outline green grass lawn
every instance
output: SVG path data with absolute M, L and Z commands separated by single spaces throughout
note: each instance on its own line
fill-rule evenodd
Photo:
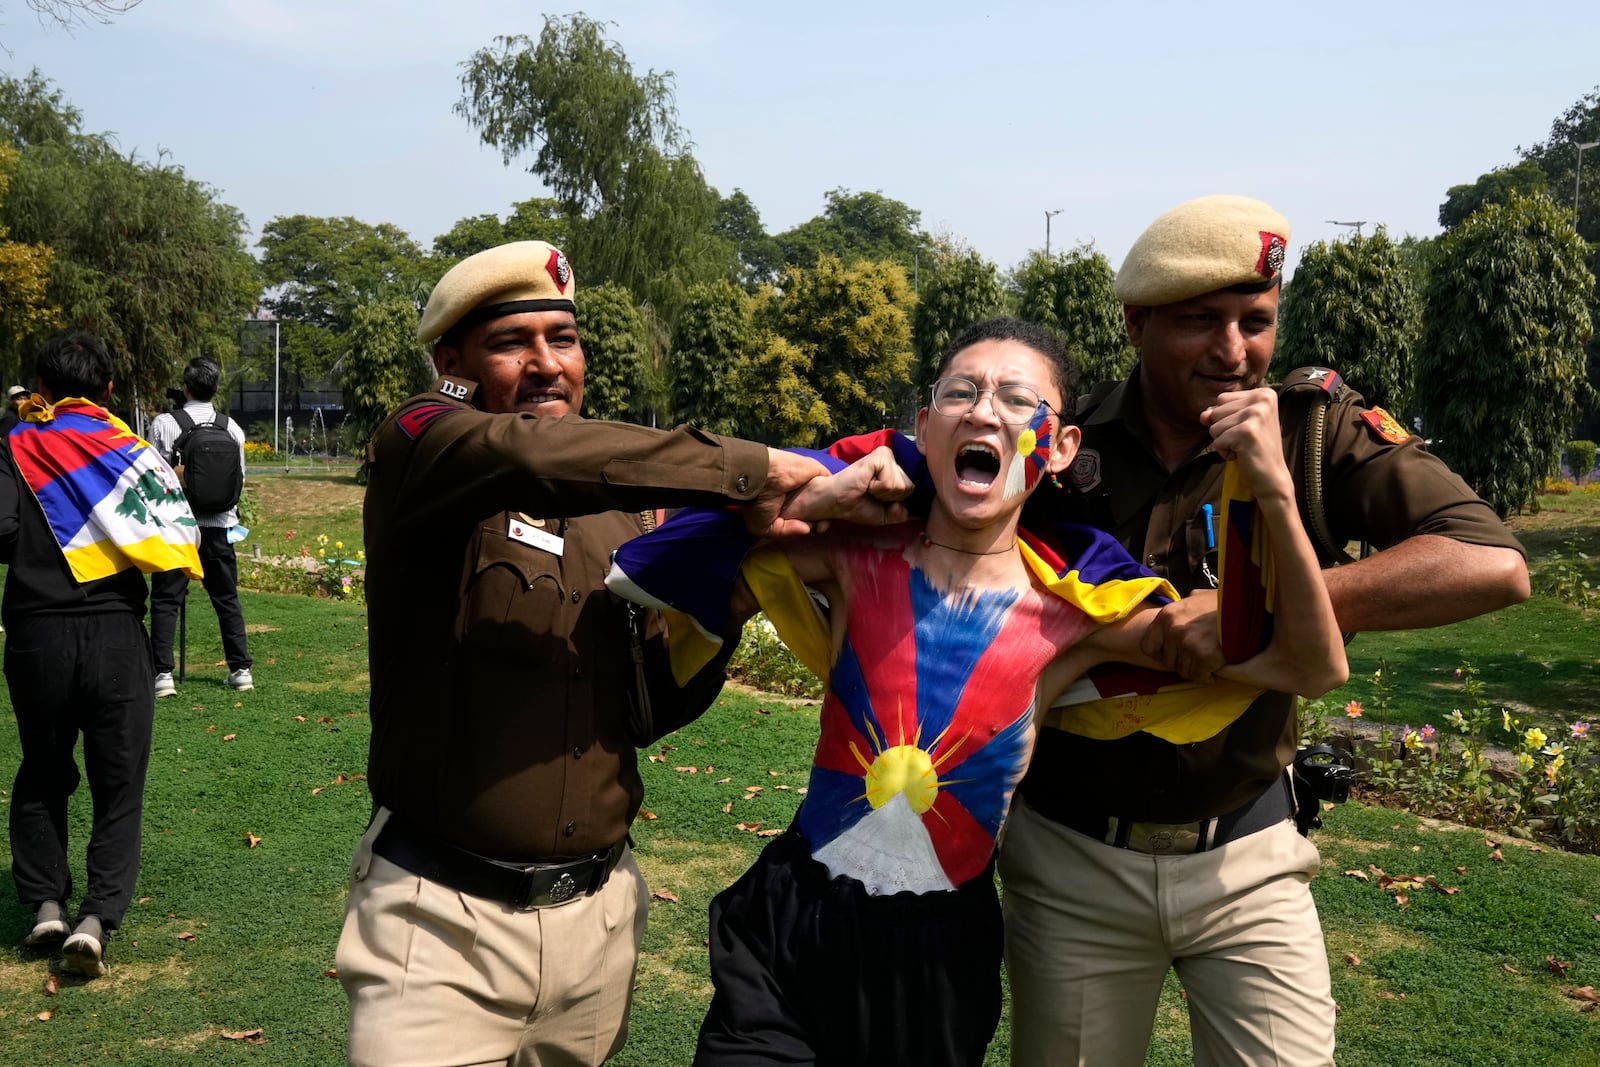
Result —
M 207 1059 L 310 1065 L 341 1061 L 345 1005 L 332 968 L 350 852 L 366 821 L 371 801 L 362 778 L 367 738 L 364 617 L 357 606 L 287 596 L 245 594 L 259 689 L 239 695 L 225 689 L 214 617 L 197 590 L 190 617 L 190 676 L 177 698 L 160 701 L 146 801 L 144 859 L 137 900 L 110 951 L 111 975 L 47 995 L 48 960 L 17 948 L 29 920 L 7 887 L 0 891 L 0 1061 L 7 1064 L 168 1063 L 176 1051 Z M 1408 815 L 1348 805 L 1328 815 L 1322 876 L 1312 885 L 1327 926 L 1339 1014 L 1340 1064 L 1583 1065 L 1600 1063 L 1600 1013 L 1586 1013 L 1561 991 L 1600 982 L 1600 859 L 1505 845 L 1503 862 L 1492 862 L 1482 833 L 1421 823 Z M 765 842 L 758 834 L 786 826 L 798 804 L 816 728 L 817 708 L 728 690 L 707 716 L 669 738 L 644 763 L 647 815 L 636 824 L 639 860 L 654 890 L 677 900 L 654 899 L 628 1046 L 615 1063 L 640 1067 L 686 1063 L 710 991 L 705 943 L 707 902 L 746 866 Z M 1169 981 L 1149 1064 L 1189 1063 L 1184 1004 Z M 1432 874 L 1458 894 L 1413 889 L 1403 910 L 1392 893 L 1341 874 L 1371 864 L 1393 874 Z M 79 872 L 90 803 L 84 787 L 73 802 L 74 861 Z M 0 785 L 8 787 L 17 762 L 15 729 L 0 729 Z M 260 1027 L 266 1044 L 254 1046 L 222 1036 Z M 987 1062 L 1007 1062 L 1004 1026 Z M 1550 972 L 1546 956 L 1572 964 L 1565 979 Z M 0 845 L 0 870 L 9 869 L 9 853 Z
M 270 594 L 243 594 L 259 689 L 240 695 L 226 689 L 214 614 L 196 586 L 189 616 L 189 675 L 177 698 L 160 701 L 146 798 L 144 859 L 136 902 L 110 952 L 111 975 L 46 995 L 49 961 L 17 947 L 30 919 L 0 884 L 0 1064 L 169 1063 L 175 1054 L 276 1064 L 328 1064 L 342 1061 L 345 1003 L 332 968 L 349 856 L 371 809 L 363 774 L 368 734 L 365 624 L 360 606 Z M 1322 875 L 1312 884 L 1327 929 L 1343 1065 L 1447 1064 L 1492 1067 L 1600 1066 L 1600 1012 L 1586 1012 L 1562 990 L 1600 985 L 1600 858 L 1506 845 L 1495 862 L 1481 832 L 1424 823 L 1406 814 L 1348 804 L 1325 817 Z M 655 890 L 629 1041 L 617 1064 L 686 1064 L 710 990 L 706 943 L 706 905 L 794 815 L 816 733 L 816 708 L 730 690 L 703 719 L 667 739 L 643 765 L 647 814 L 634 827 L 640 863 Z M 1480 668 L 1491 700 L 1515 707 L 1527 726 L 1595 718 L 1600 620 L 1538 596 L 1522 607 L 1438 631 L 1360 636 L 1351 647 L 1352 681 L 1329 707 L 1362 698 L 1373 718 L 1370 676 L 1380 657 L 1387 665 L 1393 722 L 1440 722 L 1454 704 L 1454 668 L 1465 658 Z M 350 469 L 250 474 L 266 507 L 250 538 L 270 555 L 321 535 L 360 546 L 360 490 Z M 1571 538 L 1600 552 L 1600 506 L 1575 493 L 1516 521 L 1537 565 Z M 1185 1004 L 1169 978 L 1148 1064 L 1190 1063 Z M 1432 874 L 1455 894 L 1415 888 L 1402 909 L 1393 893 L 1341 873 L 1371 865 L 1393 874 Z M 18 757 L 15 729 L 0 726 L 0 808 L 6 807 Z M 83 786 L 71 810 L 79 885 L 90 800 Z M 260 1027 L 266 1043 L 257 1046 L 222 1036 Z M 1004 1023 L 987 1062 L 1007 1062 Z M 0 883 L 9 871 L 10 851 L 0 843 Z M 1549 958 L 1572 965 L 1564 978 L 1552 973 Z

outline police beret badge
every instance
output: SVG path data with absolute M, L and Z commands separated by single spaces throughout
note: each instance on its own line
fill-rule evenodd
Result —
M 546 268 L 559 290 L 564 293 L 571 277 L 571 270 L 567 260 L 563 253 L 557 249 L 551 248 Z
M 1274 278 L 1282 271 L 1286 255 L 1287 240 L 1281 235 L 1267 231 L 1260 231 L 1261 253 L 1256 266 L 1257 273 L 1268 279 Z

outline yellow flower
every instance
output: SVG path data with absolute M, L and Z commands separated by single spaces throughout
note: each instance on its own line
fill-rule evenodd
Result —
M 1509 710 L 1502 709 L 1502 721 L 1503 729 L 1509 733 L 1513 728 L 1513 722 L 1510 715 Z
M 324 534 L 319 534 L 317 540 L 319 545 L 326 545 L 328 542 L 328 537 Z
M 343 545 L 342 541 L 335 541 L 334 544 L 335 549 L 342 550 L 344 546 Z
M 1525 742 L 1527 747 L 1531 750 L 1536 750 L 1541 748 L 1546 744 L 1547 738 L 1543 731 L 1536 727 L 1526 731 L 1525 736 Z
M 1519 769 L 1525 772 L 1534 766 L 1534 761 L 1531 755 L 1525 751 L 1517 753 L 1517 761 Z
M 1564 766 L 1565 762 L 1564 756 L 1560 754 L 1556 754 L 1552 760 L 1547 765 L 1547 772 L 1553 776 L 1555 772 L 1557 772 Z
M 1416 751 L 1421 749 L 1423 744 L 1420 736 L 1418 732 L 1408 730 L 1405 735 L 1403 741 L 1404 747 L 1410 751 Z
M 325 555 L 325 550 L 321 548 L 318 548 L 316 554 L 319 558 L 323 558 Z
M 356 554 L 357 561 L 360 562 L 364 561 L 364 551 L 358 550 Z

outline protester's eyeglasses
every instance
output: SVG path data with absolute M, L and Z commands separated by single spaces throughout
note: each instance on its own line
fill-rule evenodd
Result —
M 1056 412 L 1031 387 L 1019 384 L 1009 384 L 990 389 L 978 387 L 976 383 L 961 377 L 946 377 L 935 381 L 931 391 L 932 408 L 939 414 L 950 417 L 961 417 L 974 410 L 980 397 L 985 393 L 991 394 L 991 407 L 997 417 L 1005 424 L 1022 425 L 1031 421 L 1042 404 L 1047 411 Z

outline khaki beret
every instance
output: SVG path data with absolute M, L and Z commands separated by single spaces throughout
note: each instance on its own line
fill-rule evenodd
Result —
M 1164 213 L 1140 235 L 1118 271 L 1115 283 L 1116 297 L 1126 305 L 1149 307 L 1173 303 L 1218 290 L 1253 283 L 1267 285 L 1281 276 L 1291 230 L 1288 221 L 1265 202 L 1243 196 L 1213 195 L 1188 201 Z
M 469 326 L 511 314 L 536 311 L 560 310 L 575 312 L 575 280 L 565 255 L 544 241 L 520 241 L 494 247 L 468 257 L 450 269 L 434 287 L 418 328 L 418 339 L 425 344 L 433 342 L 458 325 Z

